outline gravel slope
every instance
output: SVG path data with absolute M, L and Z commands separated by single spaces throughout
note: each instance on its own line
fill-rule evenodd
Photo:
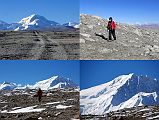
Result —
M 159 59 L 159 30 L 154 29 L 145 29 L 137 28 L 137 27 L 125 24 L 117 23 L 117 31 L 116 29 L 117 40 L 113 41 L 111 41 L 107 40 L 108 36 L 108 33 L 106 28 L 107 24 L 107 20 L 99 17 L 91 15 L 81 14 L 80 16 L 81 20 L 80 29 L 80 59 L 99 59 L 103 60 L 106 59 L 111 60 L 109 59 L 123 60 L 127 60 L 131 59 L 132 60 L 136 60 Z

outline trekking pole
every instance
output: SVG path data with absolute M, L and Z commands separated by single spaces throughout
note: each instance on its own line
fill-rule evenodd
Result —
M 109 31 L 107 27 L 107 37 L 109 40 Z

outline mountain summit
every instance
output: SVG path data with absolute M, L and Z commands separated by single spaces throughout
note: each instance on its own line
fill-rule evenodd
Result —
M 120 109 L 146 105 L 158 105 L 159 103 L 159 81 L 155 79 L 150 78 L 146 76 L 139 76 L 134 74 L 130 74 L 128 75 L 122 75 L 107 83 L 90 88 L 83 90 L 79 93 L 81 93 L 81 99 L 80 97 L 81 105 L 81 110 L 82 114 L 98 114 L 96 115 L 107 113 L 111 111 L 115 111 Z
M 6 82 L 3 82 L 3 84 L 0 84 L 0 90 L 11 90 L 15 88 L 16 88 L 16 84 L 8 82 L 4 81 Z
M 39 28 L 54 27 L 60 25 L 59 23 L 52 21 L 48 20 L 44 17 L 36 14 L 34 14 L 28 17 L 24 18 L 20 21 L 18 23 L 22 25 L 18 27 L 17 30 L 23 30 L 33 29 L 37 28 L 35 29 Z
M 16 23 L 13 23 L 9 24 L 2 21 L 0 21 L 0 30 L 12 30 L 16 31 L 23 30 L 46 30 L 59 29 L 77 28 L 78 26 L 77 22 L 76 25 L 73 21 L 72 23 L 71 22 L 68 22 L 71 23 L 71 24 L 70 24 L 66 23 L 62 25 L 54 21 L 49 20 L 44 17 L 37 14 L 32 14 L 34 15 L 31 15 L 27 17 L 23 18 L 23 19 Z M 71 28 L 70 27 L 71 25 Z
M 20 86 L 13 83 L 5 82 L 2 84 L 0 84 L 0 90 L 6 90 L 21 89 L 27 89 L 25 88 L 30 89 L 36 89 L 41 88 L 43 90 L 47 90 L 55 88 L 65 89 L 66 88 L 78 88 L 78 85 L 71 80 L 71 79 L 58 76 L 54 76 L 50 78 L 45 80 L 40 81 L 33 85 Z
M 48 79 L 44 80 L 38 82 L 34 85 L 33 86 L 34 89 L 39 88 L 44 89 L 42 90 L 46 90 L 56 88 L 76 88 L 77 86 L 77 84 L 76 84 L 71 80 L 68 78 L 66 78 L 58 76 L 54 76 Z

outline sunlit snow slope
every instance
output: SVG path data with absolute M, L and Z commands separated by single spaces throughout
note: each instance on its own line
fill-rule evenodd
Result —
M 83 90 L 80 93 L 80 105 L 81 113 L 84 114 L 97 114 L 97 115 L 106 113 L 120 109 L 133 107 L 137 106 L 148 105 L 154 105 L 159 104 L 159 97 L 158 99 L 159 93 L 159 81 L 155 79 L 150 78 L 146 76 L 138 76 L 134 74 L 130 74 L 128 75 L 122 75 L 107 83 L 90 88 Z

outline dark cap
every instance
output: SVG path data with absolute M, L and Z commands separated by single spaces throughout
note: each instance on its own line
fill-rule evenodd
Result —
M 112 20 L 112 17 L 109 17 L 109 20 Z

